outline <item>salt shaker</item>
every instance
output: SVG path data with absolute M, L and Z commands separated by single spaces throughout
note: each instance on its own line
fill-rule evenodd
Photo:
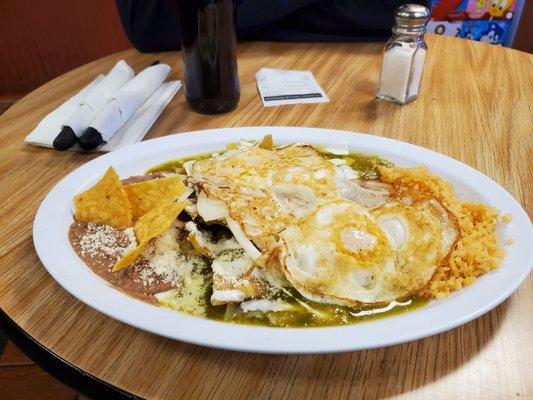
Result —
M 430 11 L 426 7 L 416 4 L 405 4 L 396 9 L 394 17 L 395 21 L 392 31 L 392 36 L 386 44 L 384 54 L 379 89 L 376 96 L 379 99 L 390 101 L 401 104 L 407 103 L 417 98 L 427 47 L 424 38 L 427 22 L 430 16 Z

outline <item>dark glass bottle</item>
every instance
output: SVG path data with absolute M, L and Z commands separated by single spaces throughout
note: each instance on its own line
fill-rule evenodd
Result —
M 227 112 L 235 109 L 240 97 L 240 87 L 237 69 L 236 52 L 236 8 L 234 0 L 176 0 L 181 38 L 182 50 L 185 67 L 185 92 L 187 100 L 193 110 L 201 113 L 214 114 Z

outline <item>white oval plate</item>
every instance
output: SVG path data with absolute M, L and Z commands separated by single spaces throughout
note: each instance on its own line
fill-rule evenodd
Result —
M 527 276 L 533 264 L 533 230 L 529 218 L 516 200 L 499 185 L 481 173 L 464 164 L 438 153 L 410 144 L 382 137 L 328 129 L 273 127 L 231 128 L 171 135 L 139 143 L 94 159 L 68 175 L 53 188 L 42 203 L 35 218 L 33 233 L 36 251 L 47 270 L 64 289 L 89 306 L 113 318 L 149 332 L 185 342 L 226 349 L 270 353 L 316 353 L 350 351 L 392 345 L 433 335 L 465 323 L 494 308 L 512 294 Z M 422 308 L 404 314 L 348 326 L 317 328 L 270 328 L 224 323 L 191 316 L 145 303 L 116 290 L 95 274 L 79 259 L 70 246 L 67 235 L 72 220 L 72 196 L 94 183 L 111 164 L 122 178 L 143 173 L 147 168 L 168 160 L 221 149 L 228 143 L 242 139 L 257 139 L 271 132 L 276 143 L 309 143 L 323 146 L 346 145 L 350 150 L 375 153 L 402 166 L 427 165 L 431 170 L 452 183 L 460 197 L 484 202 L 513 217 L 512 223 L 499 228 L 501 241 L 513 237 L 515 244 L 505 247 L 507 254 L 500 269 L 485 275 L 472 285 L 441 301 L 434 301 Z

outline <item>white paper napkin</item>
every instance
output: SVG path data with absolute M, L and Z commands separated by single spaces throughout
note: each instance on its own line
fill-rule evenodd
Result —
M 108 152 L 141 141 L 164 109 L 181 87 L 181 81 L 169 81 L 159 85 L 144 102 L 140 96 L 136 101 L 143 101 L 140 105 L 118 130 L 110 141 L 95 151 Z M 32 145 L 44 147 L 53 148 L 52 143 L 64 124 L 75 112 L 91 90 L 105 76 L 99 75 L 96 79 L 45 117 L 30 134 L 26 137 L 25 142 Z M 70 150 L 81 150 L 77 145 Z M 150 85 L 155 85 L 152 79 Z M 155 79 L 156 84 L 160 78 Z
M 65 121 L 74 114 L 93 87 L 104 78 L 104 75 L 99 75 L 79 92 L 67 100 L 41 120 L 35 129 L 25 138 L 25 142 L 37 146 L 53 148 L 52 144 L 54 139 L 59 133 Z
M 114 135 L 110 141 L 95 151 L 107 152 L 112 151 L 130 144 L 140 142 L 157 119 L 164 109 L 181 87 L 181 81 L 171 81 L 162 84 L 142 105 L 133 115 Z
M 94 128 L 101 134 L 104 141 L 109 142 L 117 130 L 121 128 L 139 108 L 162 84 L 170 72 L 170 66 L 163 64 L 158 64 L 145 69 L 119 89 L 112 97 L 110 101 L 95 118 L 89 125 Z
M 119 60 L 116 64 L 106 76 L 102 79 L 90 90 L 82 101 L 79 108 L 68 119 L 63 125 L 71 128 L 78 137 L 85 131 L 98 113 L 106 106 L 118 89 L 135 76 L 133 69 L 123 60 Z

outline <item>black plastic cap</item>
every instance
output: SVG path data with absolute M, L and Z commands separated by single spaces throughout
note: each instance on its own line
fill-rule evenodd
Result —
M 63 151 L 67 150 L 73 146 L 78 142 L 78 138 L 72 129 L 68 126 L 64 126 L 61 131 L 58 135 L 53 142 L 53 146 L 56 150 Z
M 94 150 L 106 142 L 103 139 L 101 134 L 93 127 L 89 127 L 79 138 L 79 143 L 80 147 L 84 150 Z

